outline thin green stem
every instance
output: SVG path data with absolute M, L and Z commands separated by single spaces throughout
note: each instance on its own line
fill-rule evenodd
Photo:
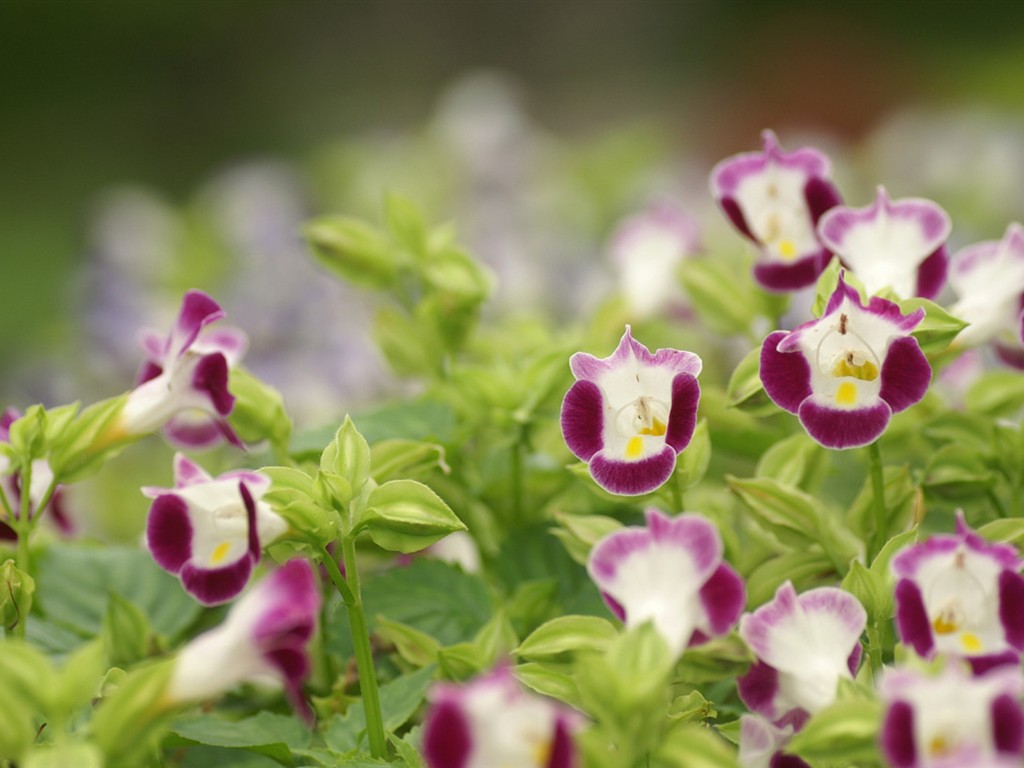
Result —
M 873 679 L 876 683 L 880 678 L 883 666 L 882 652 L 880 636 L 877 621 L 873 620 L 867 624 L 868 648 L 869 662 Z
M 885 491 L 884 474 L 880 450 L 877 440 L 868 446 L 870 465 L 869 469 L 872 485 L 874 520 L 874 531 L 870 540 L 870 546 L 867 553 L 867 561 L 869 565 L 885 544 L 888 525 L 888 517 L 885 502 Z
M 351 602 L 346 601 L 355 653 L 364 709 L 371 755 L 375 758 L 386 759 L 387 753 L 387 743 L 383 723 L 382 711 L 367 622 L 361 598 L 354 537 L 349 536 L 342 541 L 347 586 Z

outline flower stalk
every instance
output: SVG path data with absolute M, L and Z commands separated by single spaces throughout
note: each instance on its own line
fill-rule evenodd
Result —
M 880 551 L 886 540 L 888 521 L 885 499 L 885 491 L 883 467 L 878 441 L 874 441 L 868 445 L 869 461 L 869 469 L 872 487 L 874 519 L 875 523 L 874 531 L 871 537 L 867 555 L 868 562 L 872 562 L 874 558 Z

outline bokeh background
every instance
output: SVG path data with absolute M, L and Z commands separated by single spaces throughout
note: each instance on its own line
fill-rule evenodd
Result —
M 131 342 L 138 323 L 166 323 L 182 290 L 194 284 L 215 292 L 234 320 L 255 335 L 252 368 L 287 390 L 289 371 L 301 353 L 326 361 L 322 389 L 356 400 L 374 390 L 374 362 L 357 349 L 313 338 L 319 330 L 355 335 L 363 316 L 359 298 L 336 288 L 308 288 L 315 274 L 297 233 L 307 215 L 337 211 L 377 218 L 385 190 L 406 192 L 438 219 L 451 218 L 509 285 L 508 304 L 549 300 L 572 270 L 552 278 L 543 268 L 602 262 L 603 240 L 615 220 L 660 194 L 696 212 L 712 228 L 720 224 L 704 193 L 707 171 L 722 156 L 759 147 L 761 129 L 772 127 L 788 147 L 810 140 L 834 154 L 839 182 L 851 204 L 864 205 L 879 181 L 895 195 L 932 195 L 955 214 L 954 246 L 1001 235 L 1007 221 L 1024 218 L 1024 3 L 934 2 L 521 1 L 265 0 L 202 2 L 6 0 L 0 4 L 0 70 L 3 74 L 0 182 L 0 395 L 18 405 L 95 397 L 125 390 L 138 359 Z M 584 296 L 559 306 L 563 316 L 586 305 Z M 314 405 L 333 393 L 323 390 L 297 403 Z M 602 284 L 574 281 L 581 295 Z

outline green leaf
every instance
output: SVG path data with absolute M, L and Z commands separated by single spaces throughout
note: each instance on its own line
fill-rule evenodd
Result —
M 152 633 L 146 616 L 137 606 L 115 594 L 111 594 L 107 609 L 103 617 L 101 637 L 106 647 L 111 666 L 126 668 L 146 657 L 149 651 Z
M 733 371 L 726 388 L 726 399 L 728 407 L 735 408 L 757 414 L 778 410 L 765 393 L 760 377 L 760 359 L 761 351 L 760 347 L 755 347 L 748 352 Z
M 385 214 L 387 226 L 393 238 L 412 256 L 420 261 L 427 256 L 427 228 L 422 211 L 409 199 L 395 193 L 389 193 L 385 199 Z
M 380 687 L 380 697 L 385 731 L 394 732 L 407 722 L 423 702 L 427 688 L 434 679 L 435 668 L 431 666 L 398 678 Z M 325 725 L 323 733 L 326 743 L 332 750 L 342 753 L 358 748 L 365 737 L 366 722 L 364 710 L 361 703 L 353 705 L 345 715 L 333 718 Z
M 1015 418 L 1024 406 L 1024 377 L 1017 371 L 997 370 L 987 372 L 972 385 L 966 394 L 966 404 L 969 411 L 996 418 Z
M 701 319 L 718 332 L 725 334 L 745 334 L 754 320 L 753 303 L 750 296 L 738 295 L 738 288 L 734 270 L 712 259 L 691 259 L 687 261 L 679 276 L 686 292 Z
M 364 521 L 370 536 L 377 545 L 387 550 L 409 553 L 421 550 L 452 532 L 467 529 L 441 498 L 425 485 L 413 480 L 393 480 L 377 487 L 369 495 Z
M 560 526 L 551 529 L 551 533 L 562 542 L 570 556 L 577 562 L 585 565 L 591 548 L 603 537 L 623 527 L 621 523 L 613 518 L 597 515 L 577 515 L 561 512 L 556 512 L 555 517 Z
M 684 489 L 688 489 L 700 482 L 706 473 L 710 462 L 712 448 L 706 419 L 701 419 L 697 424 L 690 442 L 686 449 L 681 453 L 677 461 L 675 472 L 678 480 L 670 480 L 670 482 L 681 482 Z
M 382 484 L 392 480 L 404 478 L 418 479 L 438 468 L 447 475 L 451 471 L 445 460 L 445 449 L 441 444 L 414 440 L 397 438 L 382 441 L 374 444 L 371 449 L 370 474 L 378 484 Z
M 774 479 L 780 484 L 797 488 L 803 488 L 806 481 L 813 475 L 824 459 L 826 452 L 818 443 L 802 432 L 780 441 L 767 450 L 758 462 L 755 475 Z
M 983 525 L 976 529 L 976 533 L 988 540 L 994 542 L 1011 544 L 1018 547 L 1024 544 L 1024 518 L 1013 518 L 996 520 Z
M 785 751 L 799 756 L 813 763 L 840 762 L 844 764 L 878 760 L 877 741 L 883 706 L 882 701 L 866 699 L 838 701 L 813 716 L 800 732 L 795 734 Z
M 512 671 L 515 677 L 528 688 L 542 695 L 550 697 L 579 709 L 584 709 L 579 689 L 567 665 L 562 665 L 546 663 L 528 662 L 514 667 Z
M 963 450 L 960 445 L 947 445 L 937 450 L 932 456 L 926 469 L 922 486 L 930 493 L 936 494 L 948 499 L 968 500 L 984 494 L 993 484 L 996 476 L 979 454 Z
M 324 265 L 354 285 L 379 290 L 393 286 L 398 275 L 399 260 L 386 235 L 362 221 L 349 217 L 333 215 L 313 219 L 304 226 L 303 232 L 315 257 Z
M 432 376 L 440 373 L 445 355 L 445 345 L 434 323 L 423 322 L 393 308 L 383 307 L 377 311 L 374 321 L 373 330 L 374 339 L 395 373 L 400 376 Z
M 911 335 L 916 338 L 923 352 L 930 357 L 945 350 L 953 339 L 966 327 L 967 323 L 954 316 L 937 304 L 930 300 L 918 297 L 914 297 L 898 301 L 901 312 L 906 315 L 915 311 L 920 308 L 924 308 L 925 312 L 924 318 Z
M 293 765 L 292 751 L 306 748 L 312 743 L 312 733 L 298 720 L 292 716 L 280 715 L 265 711 L 236 721 L 208 714 L 199 717 L 181 718 L 172 723 L 171 729 L 178 739 L 171 738 L 165 741 L 165 746 L 173 747 L 182 744 L 199 744 L 218 747 L 241 749 L 266 756 L 285 766 Z
M 68 768 L 72 766 L 76 768 L 105 768 L 105 763 L 101 752 L 96 746 L 88 743 L 64 743 L 36 747 L 31 750 L 26 758 L 18 764 L 24 768 Z
M 676 768 L 681 765 L 690 768 L 738 768 L 737 756 L 724 740 L 706 728 L 696 725 L 691 725 L 686 727 L 673 729 L 654 754 L 652 764 L 658 768 Z
M 836 566 L 825 553 L 815 547 L 780 554 L 761 563 L 751 572 L 747 581 L 747 606 L 753 609 L 771 600 L 778 587 L 787 580 L 791 581 L 798 592 L 828 582 L 834 584 Z
M 455 296 L 459 302 L 471 305 L 478 304 L 488 297 L 490 290 L 490 281 L 480 265 L 459 250 L 449 249 L 431 259 L 423 271 L 425 282 L 434 288 Z
M 889 530 L 906 530 L 922 516 L 923 500 L 920 489 L 915 483 L 908 467 L 904 466 L 887 466 L 883 468 L 884 500 Z M 870 476 L 864 482 L 859 493 L 852 503 L 847 515 L 848 525 L 855 531 L 866 537 L 875 526 L 874 515 L 874 496 Z
M 894 601 L 891 588 L 887 578 L 883 575 L 870 570 L 859 561 L 851 562 L 851 567 L 841 583 L 841 588 L 856 597 L 866 610 L 872 622 L 888 620 L 894 615 Z
M 677 668 L 678 677 L 693 685 L 735 678 L 745 673 L 754 659 L 753 654 L 736 633 L 714 638 L 703 644 L 687 648 L 683 654 Z
M 441 646 L 435 638 L 424 632 L 401 622 L 393 621 L 380 614 L 375 619 L 376 633 L 383 642 L 394 644 L 399 654 L 404 660 L 417 667 L 423 667 L 436 663 Z
M 590 651 L 605 651 L 619 633 L 609 620 L 593 616 L 561 616 L 542 625 L 526 638 L 515 652 L 520 657 L 530 659 L 540 659 L 557 656 L 563 653 L 585 650 Z
M 506 657 L 516 645 L 518 640 L 504 610 L 499 610 L 481 629 L 471 642 L 457 644 L 441 650 L 438 655 L 440 669 L 448 679 L 463 680 L 493 667 L 499 659 Z

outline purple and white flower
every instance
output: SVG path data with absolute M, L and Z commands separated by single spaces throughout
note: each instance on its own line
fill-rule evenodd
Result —
M 773 132 L 766 131 L 762 134 L 764 149 L 760 152 L 742 153 L 719 162 L 711 172 L 710 181 L 712 195 L 736 228 L 758 246 L 759 258 L 754 270 L 755 279 L 766 289 L 774 291 L 793 291 L 813 284 L 832 256 L 818 238 L 816 225 L 823 214 L 841 202 L 839 194 L 828 179 L 831 164 L 828 158 L 818 150 L 806 146 L 788 153 L 781 149 Z
M 931 379 L 931 367 L 911 333 L 924 317 L 923 308 L 904 316 L 896 304 L 875 296 L 864 306 L 856 290 L 847 285 L 841 273 L 838 285 L 828 302 L 822 317 L 804 324 L 791 331 L 773 331 L 762 344 L 759 375 L 769 398 L 783 409 L 797 415 L 810 436 L 825 447 L 841 449 L 867 445 L 882 435 L 893 414 L 903 410 L 923 399 Z
M 143 331 L 140 340 L 147 357 L 139 375 L 136 388 L 130 393 L 117 422 L 118 429 L 126 435 L 143 435 L 165 427 L 169 440 L 190 447 L 206 447 L 224 438 L 241 448 L 241 442 L 226 420 L 233 407 L 234 397 L 228 390 L 229 369 L 244 353 L 246 342 L 244 334 L 234 328 L 211 330 L 207 326 L 223 317 L 225 313 L 213 299 L 201 291 L 191 290 L 186 293 L 176 322 L 169 335 L 150 330 Z
M 794 730 L 792 725 L 778 727 L 760 715 L 746 714 L 740 718 L 740 733 L 738 761 L 740 768 L 810 768 L 806 762 L 797 756 L 784 754 L 784 749 L 793 736 Z
M 940 206 L 929 200 L 917 198 L 890 199 L 884 188 L 880 186 L 874 203 L 863 208 L 837 206 L 824 214 L 818 224 L 818 232 L 822 242 L 861 280 L 869 294 L 874 294 L 889 286 L 900 299 L 918 296 L 931 299 L 938 295 L 946 280 L 948 256 L 945 244 L 951 229 L 950 217 Z
M 928 676 L 906 669 L 887 670 L 880 684 L 880 693 L 888 705 L 880 733 L 880 749 L 890 765 L 894 768 L 1007 768 L 1021 765 L 1024 754 L 1024 713 L 1020 701 L 1024 688 L 1024 679 L 1018 667 L 1002 667 L 975 677 L 956 663 L 949 663 L 938 675 Z
M 717 528 L 701 515 L 687 514 L 671 517 L 655 509 L 645 511 L 646 527 L 629 527 L 608 534 L 594 546 L 588 559 L 588 572 L 614 614 L 630 628 L 651 621 L 672 652 L 679 655 L 689 646 L 729 632 L 736 623 L 745 605 L 745 590 L 741 577 L 723 559 L 723 545 Z
M 529 693 L 516 681 L 507 667 L 502 666 L 464 685 L 437 683 L 428 692 L 430 707 L 424 724 L 423 751 L 429 768 L 494 768 L 498 766 L 514 766 L 518 768 L 573 768 L 578 764 L 572 734 L 579 724 L 579 718 L 572 711 L 549 699 Z
M 176 659 L 167 694 L 172 702 L 194 702 L 218 696 L 245 682 L 283 685 L 290 701 L 299 713 L 310 720 L 313 716 L 301 693 L 301 687 L 311 668 L 307 647 L 314 633 L 321 600 L 315 572 L 306 560 L 296 559 L 288 562 L 267 576 L 233 606 L 222 624 L 190 641 L 179 653 Z
M 613 355 L 601 359 L 579 351 L 570 358 L 570 367 L 577 380 L 565 395 L 561 412 L 561 428 L 568 447 L 578 458 L 589 463 L 590 473 L 599 486 L 615 495 L 638 495 L 653 491 L 666 482 L 674 471 L 677 455 L 688 446 L 695 428 L 700 389 L 696 378 L 702 367 L 701 358 L 690 352 L 662 348 L 652 355 L 646 347 L 633 339 L 629 325 Z
M 213 605 L 229 601 L 242 592 L 261 556 L 262 547 L 286 533 L 288 524 L 260 499 L 270 485 L 270 480 L 260 473 L 244 470 L 232 471 L 214 478 L 186 457 L 178 453 L 174 460 L 175 487 L 171 489 L 145 487 L 142 493 L 154 499 L 147 520 L 146 539 L 148 547 L 158 565 L 180 578 L 184 588 L 202 604 Z
M 834 702 L 840 679 L 851 679 L 859 663 L 862 651 L 859 639 L 866 625 L 866 612 L 854 596 L 838 588 L 823 587 L 810 590 L 798 596 L 792 584 L 788 581 L 779 587 L 773 600 L 740 619 L 739 634 L 758 658 L 746 675 L 737 680 L 740 697 L 750 709 L 780 726 L 791 725 L 799 729 L 807 718 Z
M 639 319 L 649 318 L 665 310 L 682 298 L 676 271 L 683 260 L 700 249 L 699 229 L 695 220 L 678 208 L 668 203 L 659 203 L 626 219 L 617 226 L 610 240 L 610 258 L 618 273 L 621 290 L 625 297 L 629 312 Z
M 997 352 L 1004 361 L 1018 368 L 1024 368 L 1024 277 L 1024 226 L 1012 222 L 1001 240 L 981 242 L 958 251 L 952 258 L 949 275 L 949 283 L 958 298 L 949 311 L 969 324 L 957 336 L 956 343 L 972 348 L 993 341 Z
M 892 569 L 898 580 L 895 588 L 896 624 L 902 641 L 924 658 L 943 653 L 968 658 L 974 668 L 979 671 L 1001 663 L 1017 663 L 1024 648 L 1024 578 L 1019 573 L 1024 563 L 1013 546 L 988 542 L 968 527 L 959 512 L 956 533 L 931 536 L 926 541 L 903 548 L 892 560 Z

